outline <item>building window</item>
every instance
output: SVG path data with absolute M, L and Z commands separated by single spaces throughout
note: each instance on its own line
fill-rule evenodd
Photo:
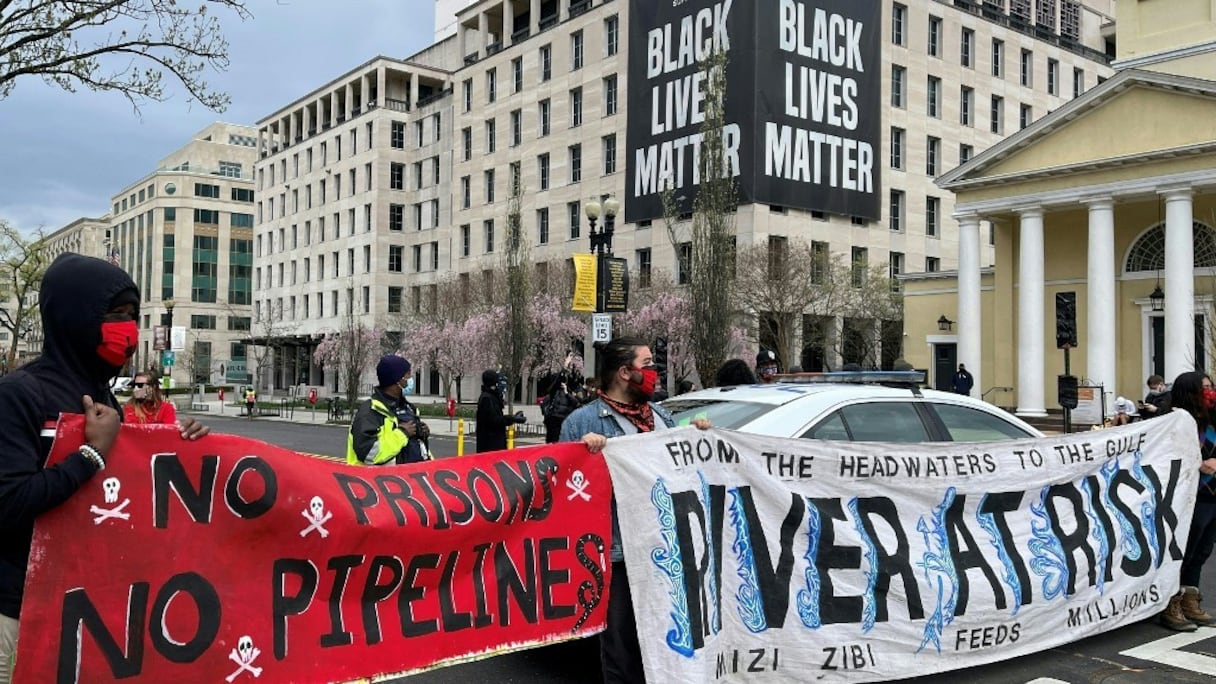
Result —
M 973 126 L 974 98 L 974 90 L 967 86 L 961 86 L 960 95 L 960 124 L 967 126 Z
M 538 102 L 538 128 L 539 132 L 538 137 L 547 137 L 550 133 L 551 111 L 551 100 L 545 99 Z
M 1084 91 L 1084 71 L 1080 68 L 1074 68 L 1073 73 L 1073 97 L 1075 98 L 1080 96 Z
M 235 162 L 221 160 L 218 163 L 218 175 L 231 178 L 242 178 L 242 164 Z
M 252 303 L 252 273 L 253 269 L 252 240 L 247 239 L 231 238 L 229 242 L 229 266 L 228 303 L 234 305 L 248 305 Z
M 1022 49 L 1020 53 L 1020 85 L 1027 87 L 1032 87 L 1033 78 L 1033 54 L 1031 50 L 1026 49 Z
M 606 53 L 607 56 L 612 56 L 617 54 L 619 50 L 619 19 L 616 14 L 604 20 L 605 43 Z
M 965 28 L 962 29 L 960 49 L 960 58 L 962 66 L 970 68 L 974 67 L 974 54 L 975 34 L 973 30 Z
M 252 189 L 240 188 L 231 188 L 231 199 L 234 201 L 252 203 L 254 200 L 254 192 Z
M 254 224 L 253 215 L 251 214 L 237 213 L 230 213 L 230 225 L 234 228 L 252 228 Z
M 403 271 L 404 247 L 400 245 L 390 245 L 388 257 L 388 272 L 399 273 Z
M 652 253 L 650 248 L 644 248 L 635 250 L 636 259 L 637 283 L 639 288 L 649 288 L 651 285 L 652 267 Z
M 389 231 L 402 231 L 404 227 L 404 205 L 400 204 L 389 204 Z
M 422 254 L 421 245 L 413 245 L 411 249 L 412 257 L 412 268 L 413 272 L 417 273 L 422 271 Z
M 892 232 L 902 232 L 904 228 L 904 191 L 894 189 L 890 190 L 889 201 L 890 199 L 889 211 L 889 227 Z
M 491 219 L 483 222 L 484 235 L 485 239 L 485 253 L 494 253 L 494 221 Z
M 542 82 L 549 81 L 552 76 L 552 49 L 551 45 L 543 45 L 539 51 L 539 58 L 541 75 L 540 79 Z
M 992 44 L 992 74 L 994 77 L 1003 78 L 1004 68 L 1004 41 L 997 39 L 993 39 Z
M 892 281 L 892 290 L 898 290 L 899 286 L 897 282 L 894 282 L 899 275 L 903 273 L 904 269 L 905 255 L 901 252 L 893 251 L 889 253 L 889 277 Z
M 463 209 L 468 209 L 471 205 L 471 176 L 463 176 L 461 179 L 461 204 Z
M 927 196 L 926 201 L 925 235 L 929 237 L 937 237 L 939 234 L 940 201 L 939 197 Z
M 539 190 L 542 191 L 548 190 L 550 186 L 550 156 L 548 152 L 537 156 L 538 174 Z
M 549 241 L 549 208 L 537 209 L 537 218 L 538 244 L 547 244 Z
M 941 79 L 934 76 L 929 76 L 927 86 L 927 115 L 934 118 L 940 118 L 941 104 Z
M 1019 128 L 1024 129 L 1032 123 L 1033 118 L 1031 105 L 1022 103 L 1024 104 L 1020 104 L 1019 113 Z
M 851 252 L 851 267 L 852 285 L 856 288 L 860 288 L 865 284 L 868 267 L 868 252 L 867 248 L 861 247 L 852 247 Z
M 509 164 L 509 192 L 512 197 L 517 197 L 521 191 L 522 177 L 521 162 L 516 161 Z
M 568 147 L 569 158 L 570 180 L 571 183 L 577 183 L 581 182 L 581 143 Z
M 959 149 L 959 163 L 960 165 L 965 163 L 971 159 L 974 153 L 974 149 L 972 145 L 966 144 L 960 144 Z
M 617 169 L 616 144 L 616 134 L 610 134 L 602 138 L 602 151 L 604 166 L 604 175 L 614 174 Z
M 220 197 L 218 185 L 201 183 L 195 183 L 194 192 L 195 197 L 213 198 L 217 199 Z M 124 210 L 127 208 L 124 205 Z
M 571 70 L 574 71 L 582 68 L 584 64 L 584 35 L 582 30 L 571 33 Z
M 569 237 L 572 241 L 580 238 L 580 221 L 581 211 L 579 202 L 567 202 L 567 211 L 569 223 Z
M 472 134 L 471 127 L 466 127 L 462 129 L 462 156 L 464 161 L 470 161 L 472 156 Z
M 496 147 L 496 121 L 492 119 L 485 122 L 486 153 L 489 154 L 494 152 Z
M 511 139 L 512 137 L 511 147 L 518 147 L 522 142 L 522 111 L 517 109 L 512 111 L 510 115 L 511 127 Z
M 1059 64 L 1058 60 L 1049 58 L 1047 61 L 1047 87 L 1049 95 L 1059 96 Z
M 905 67 L 893 64 L 891 68 L 891 106 L 901 108 L 905 106 L 906 71 Z
M 906 46 L 906 34 L 907 8 L 903 5 L 895 3 L 892 8 L 891 42 L 896 45 L 902 46 Z
M 405 165 L 401 163 L 390 163 L 390 189 L 397 190 L 403 190 L 405 183 Z
M 928 56 L 941 57 L 942 19 L 931 15 L 928 22 Z
M 940 258 L 936 257 L 926 257 L 925 262 L 925 272 L 940 272 Z
M 941 140 L 936 137 L 930 136 L 927 138 L 926 151 L 926 174 L 933 178 L 938 174 L 939 168 L 939 161 L 941 154 Z
M 825 283 L 831 260 L 830 253 L 829 244 L 821 241 L 812 241 L 811 246 L 811 260 L 812 258 L 810 279 L 812 284 L 821 285 Z
M 402 313 L 402 304 L 403 288 L 399 286 L 389 286 L 387 289 L 387 309 L 388 313 Z
M 486 95 L 488 104 L 496 101 L 496 95 L 497 75 L 496 68 L 491 68 L 486 73 Z
M 604 96 L 605 108 L 605 115 L 610 116 L 616 114 L 618 109 L 618 92 L 617 85 L 618 81 L 616 73 L 604 78 L 602 84 Z
M 892 127 L 890 131 L 890 167 L 893 169 L 903 169 L 903 163 L 905 132 L 903 128 Z
M 425 143 L 425 136 L 424 123 L 421 119 L 415 122 L 415 138 L 417 147 L 423 147 Z
M 461 257 L 469 257 L 471 253 L 471 225 L 465 224 L 460 226 L 461 244 Z
M 513 93 L 520 93 L 523 89 L 523 57 L 516 57 L 512 62 L 513 86 Z
M 692 246 L 691 242 L 682 242 L 677 246 L 676 255 L 677 284 L 682 285 L 686 285 L 690 283 L 690 277 L 692 257 Z
M 493 203 L 495 200 L 495 177 L 495 173 L 493 169 L 484 171 L 484 179 L 486 203 Z
M 405 122 L 393 121 L 391 125 L 390 144 L 393 149 L 404 149 Z
M 200 224 L 219 225 L 219 212 L 215 210 L 199 209 L 197 208 L 193 210 L 194 220 L 194 224 Z
M 471 111 L 473 98 L 472 94 L 473 84 L 472 79 L 465 79 L 462 84 L 463 111 L 466 113 Z
M 990 120 L 991 122 L 990 129 L 992 133 L 1001 134 L 1003 131 L 1003 97 L 993 95 L 991 99 L 991 105 Z
M 191 298 L 191 302 L 216 303 L 218 283 L 218 264 L 219 258 L 218 238 L 214 236 L 195 235 L 193 239 Z
M 581 86 L 569 91 L 569 98 L 571 110 L 571 128 L 582 125 L 583 115 L 582 107 L 583 103 L 583 95 Z

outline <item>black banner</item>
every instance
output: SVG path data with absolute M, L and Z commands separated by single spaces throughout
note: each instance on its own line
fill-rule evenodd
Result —
M 597 313 L 623 313 L 627 311 L 629 291 L 628 259 L 601 256 L 598 261 Z
M 670 187 L 679 212 L 689 212 L 700 179 L 698 170 L 707 85 L 704 64 L 717 48 L 727 52 L 727 87 L 723 141 L 726 170 L 736 178 L 739 204 L 758 202 L 878 219 L 880 215 L 881 60 L 880 56 L 881 8 L 878 3 L 823 0 L 813 3 L 797 0 L 689 0 L 685 2 L 632 1 L 630 13 L 629 81 L 634 95 L 628 109 L 625 220 L 631 222 L 663 216 L 661 192 Z

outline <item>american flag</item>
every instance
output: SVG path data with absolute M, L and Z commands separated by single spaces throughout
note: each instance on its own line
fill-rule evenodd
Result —
M 112 249 L 108 252 L 107 261 L 116 266 L 121 266 L 119 257 L 120 253 L 118 249 Z

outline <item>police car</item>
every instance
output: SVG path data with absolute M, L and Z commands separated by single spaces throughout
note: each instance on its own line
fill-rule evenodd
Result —
M 717 427 L 770 436 L 830 440 L 907 443 L 994 441 L 1042 437 L 1042 433 L 1013 415 L 981 400 L 962 395 L 919 388 L 925 374 L 913 371 L 892 372 L 851 372 L 778 375 L 776 383 L 714 388 L 678 395 L 661 404 L 672 412 L 678 424 L 686 424 L 696 417 L 706 417 Z

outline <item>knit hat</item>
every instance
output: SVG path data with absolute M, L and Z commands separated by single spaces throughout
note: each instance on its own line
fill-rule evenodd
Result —
M 411 364 L 403 357 L 396 355 L 388 355 L 381 358 L 377 366 L 376 371 L 379 387 L 386 387 L 394 384 L 398 382 L 410 372 L 411 368 Z
M 482 387 L 497 387 L 499 380 L 498 372 L 492 369 L 486 369 L 482 375 Z

